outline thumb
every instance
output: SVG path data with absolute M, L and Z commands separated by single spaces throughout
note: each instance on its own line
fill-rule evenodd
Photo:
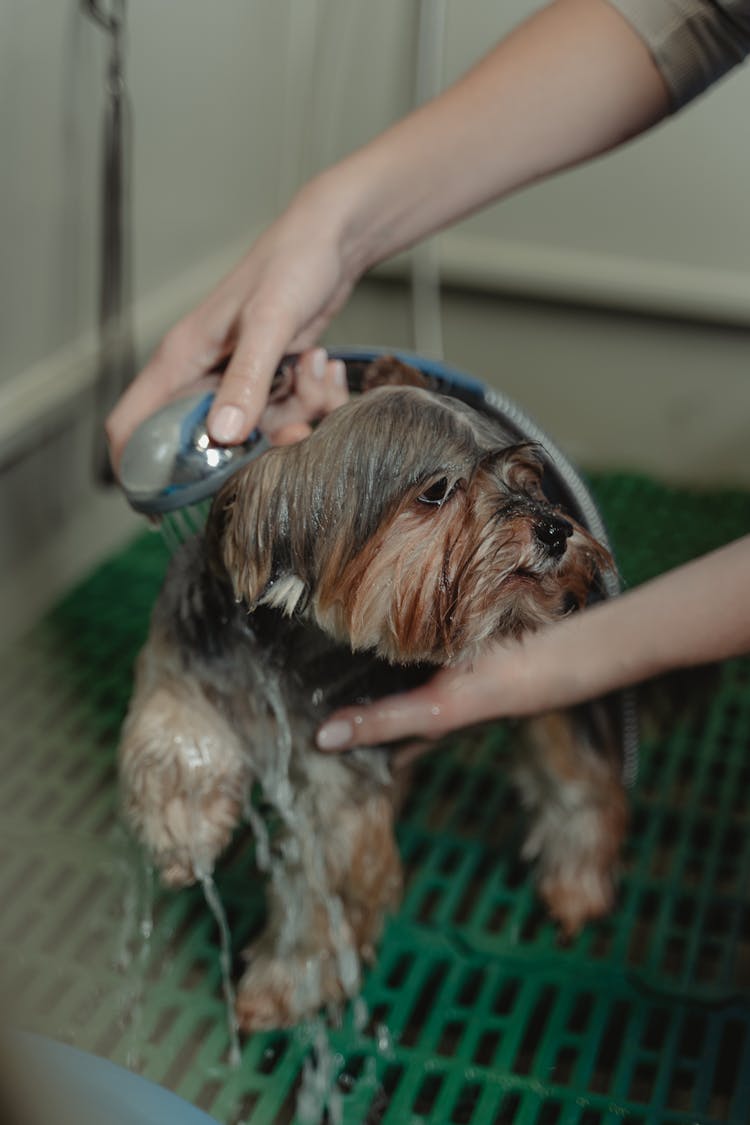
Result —
M 221 444 L 235 444 L 244 440 L 257 423 L 265 407 L 269 388 L 275 371 L 286 349 L 291 333 L 284 318 L 256 314 L 245 318 L 231 360 L 223 376 L 207 420 L 208 429 L 212 439 Z

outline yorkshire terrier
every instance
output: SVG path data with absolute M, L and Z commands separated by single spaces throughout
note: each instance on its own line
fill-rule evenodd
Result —
M 406 784 L 382 748 L 325 756 L 314 745 L 315 730 L 333 709 L 421 683 L 439 666 L 468 661 L 497 639 L 511 640 L 584 605 L 612 560 L 604 547 L 544 495 L 544 452 L 509 435 L 501 424 L 457 400 L 425 390 L 421 374 L 393 360 L 377 360 L 366 374 L 364 392 L 328 416 L 302 442 L 272 449 L 234 474 L 215 499 L 204 534 L 187 542 L 174 556 L 137 667 L 136 682 L 119 752 L 125 812 L 167 885 L 182 886 L 209 874 L 244 816 L 256 832 L 258 863 L 271 874 L 266 928 L 250 950 L 237 995 L 237 1020 L 242 1030 L 287 1026 L 357 991 L 359 959 L 371 960 L 386 915 L 399 901 L 402 877 L 393 821 Z M 567 937 L 610 907 L 618 855 L 627 817 L 616 738 L 607 725 L 567 711 L 530 720 L 513 772 L 531 819 L 523 857 L 536 860 L 539 893 Z M 252 789 L 275 809 L 276 828 L 268 843 Z

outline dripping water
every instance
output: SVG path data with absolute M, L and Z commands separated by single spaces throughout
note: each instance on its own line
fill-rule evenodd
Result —
M 229 1042 L 229 1066 L 238 1067 L 241 1061 L 241 1050 L 238 1025 L 235 1012 L 236 993 L 232 980 L 231 935 L 224 907 L 212 876 L 206 872 L 196 871 L 201 884 L 206 902 L 215 919 L 219 933 L 220 941 L 219 961 L 223 996 L 225 1004 Z
M 359 955 L 350 935 L 341 899 L 329 888 L 323 843 L 316 831 L 311 813 L 289 779 L 294 741 L 280 681 L 265 668 L 260 688 L 268 707 L 266 736 L 263 741 L 269 752 L 251 763 L 265 800 L 279 817 L 285 830 L 284 838 L 272 849 L 265 821 L 248 801 L 247 820 L 255 837 L 257 866 L 268 873 L 279 901 L 284 904 L 283 922 L 279 939 L 280 954 L 292 948 L 300 932 L 299 912 L 302 908 L 295 885 L 295 869 L 302 863 L 312 890 L 325 909 L 340 983 L 346 997 L 356 997 L 361 983 Z M 306 1022 L 304 1035 L 311 1035 L 310 1050 L 305 1060 L 296 1105 L 296 1119 L 303 1125 L 316 1125 L 325 1118 L 332 1125 L 338 1125 L 343 1119 L 342 1094 L 336 1082 L 344 1060 L 332 1048 L 324 1019 L 319 1016 Z M 321 963 L 312 957 L 306 961 L 297 981 L 295 1002 L 302 1008 L 311 1006 L 307 999 L 319 996 Z M 358 1029 L 368 1022 L 365 1001 L 356 999 L 354 1013 Z M 314 702 L 319 702 L 322 693 L 317 693 Z
M 196 878 L 201 885 L 205 901 L 215 921 L 219 936 L 219 969 L 229 1043 L 228 1065 L 235 1068 L 241 1063 L 241 1049 L 236 1011 L 236 993 L 232 978 L 232 948 L 231 933 L 225 909 L 212 875 L 213 865 L 204 854 L 202 827 L 202 813 L 199 786 L 192 793 L 188 813 L 191 830 L 189 836 L 192 843 L 191 852 L 191 864 Z M 210 739 L 201 739 L 188 746 L 186 756 L 190 766 L 197 769 L 209 767 L 215 752 Z
M 114 943 L 112 958 L 113 969 L 124 976 L 126 982 L 124 994 L 118 1005 L 120 1016 L 118 1022 L 123 1031 L 125 1065 L 136 1072 L 142 1068 L 143 1058 L 141 1051 L 146 975 L 152 952 L 152 937 L 154 926 L 154 869 L 141 853 L 133 854 L 129 848 L 122 858 L 123 877 L 120 881 L 124 888 L 122 903 L 122 923 Z M 75 1040 L 75 1030 L 71 1035 Z
M 296 1119 L 300 1125 L 319 1125 L 324 1119 L 331 1125 L 341 1125 L 343 1118 L 342 1094 L 336 1085 L 339 1073 L 344 1063 L 342 1056 L 332 1050 L 326 1027 L 320 1018 L 311 1022 L 312 1047 L 304 1063 L 296 1103 Z

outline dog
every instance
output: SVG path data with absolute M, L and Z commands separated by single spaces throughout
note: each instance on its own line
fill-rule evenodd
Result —
M 604 546 L 544 495 L 544 451 L 512 437 L 501 424 L 457 400 L 427 390 L 420 373 L 395 360 L 379 359 L 369 366 L 361 394 L 322 420 L 306 440 L 271 449 L 232 476 L 213 503 L 205 533 L 186 542 L 172 560 L 136 670 L 135 684 L 118 757 L 125 814 L 167 885 L 179 887 L 209 875 L 243 818 L 256 832 L 258 864 L 270 874 L 267 926 L 247 954 L 249 964 L 237 988 L 236 1020 L 243 1031 L 286 1027 L 357 992 L 360 962 L 372 961 L 386 914 L 397 906 L 403 882 L 393 823 L 407 784 L 381 748 L 325 756 L 314 748 L 315 730 L 333 709 L 422 683 L 440 666 L 469 661 L 497 639 L 513 640 L 582 606 L 612 560 Z M 583 721 L 579 714 L 555 713 L 530 721 L 513 771 L 531 822 L 523 855 L 536 861 L 539 892 L 566 937 L 609 909 L 627 814 L 616 739 L 607 723 Z M 276 829 L 270 838 L 251 796 L 254 787 L 275 810 Z

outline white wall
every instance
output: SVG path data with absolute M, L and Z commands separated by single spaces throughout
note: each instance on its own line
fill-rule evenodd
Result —
M 439 254 L 449 291 L 445 301 L 446 357 L 509 390 L 584 464 L 629 466 L 681 481 L 750 483 L 747 431 L 750 414 L 750 241 L 747 215 L 750 163 L 746 126 L 750 71 L 746 68 L 672 122 L 615 155 L 511 199 L 440 237 Z M 129 0 L 127 68 L 134 117 L 133 188 L 135 299 L 141 353 L 217 279 L 289 197 L 296 184 L 403 113 L 413 98 L 417 3 L 411 0 Z M 121 504 L 90 486 L 88 467 L 94 417 L 89 390 L 96 373 L 95 316 L 97 295 L 98 164 L 107 40 L 74 0 L 6 0 L 0 8 L 0 236 L 0 527 L 0 607 L 25 618 L 133 525 Z M 411 344 L 408 294 L 387 278 L 404 278 L 404 264 L 397 262 L 362 290 L 331 332 L 346 342 Z M 536 3 L 526 0 L 446 0 L 445 79 L 455 76 Z

